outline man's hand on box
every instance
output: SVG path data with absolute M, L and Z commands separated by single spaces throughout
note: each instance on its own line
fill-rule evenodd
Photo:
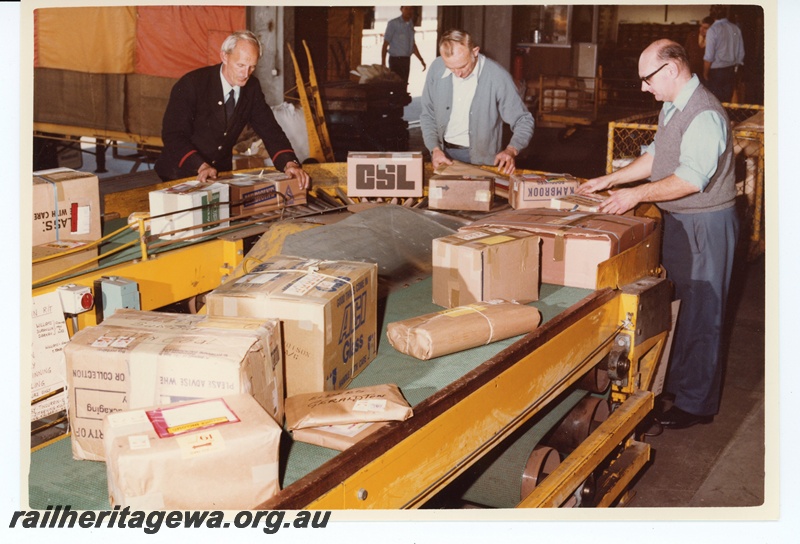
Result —
M 301 186 L 304 190 L 309 188 L 310 182 L 310 178 L 307 172 L 305 172 L 299 164 L 295 162 L 291 162 L 285 167 L 284 172 L 289 175 L 300 181 Z
M 453 161 L 446 156 L 446 155 L 440 148 L 435 147 L 431 154 L 431 159 L 433 170 L 435 171 L 441 166 L 448 166 L 453 164 Z
M 206 163 L 203 163 L 198 170 L 197 180 L 201 182 L 206 182 L 209 180 L 216 180 L 218 172 L 215 168 Z
M 638 205 L 640 201 L 638 191 L 634 188 L 610 191 L 610 195 L 604 202 L 600 204 L 599 208 L 601 212 L 612 214 L 621 215 Z

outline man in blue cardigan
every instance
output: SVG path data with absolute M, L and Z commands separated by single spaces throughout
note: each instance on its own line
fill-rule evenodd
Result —
M 518 93 L 512 77 L 502 66 L 483 55 L 468 33 L 460 30 L 450 30 L 441 37 L 439 44 L 440 56 L 431 63 L 421 99 L 422 109 L 420 119 L 424 143 L 431 152 L 431 158 L 434 169 L 442 165 L 452 164 L 452 159 L 472 164 L 497 166 L 502 173 L 509 174 L 514 173 L 516 156 L 530 143 L 534 128 L 534 120 Z M 511 127 L 512 135 L 507 147 L 502 146 L 503 122 Z
M 258 80 L 252 75 L 262 51 L 258 38 L 251 31 L 239 31 L 232 34 L 223 42 L 220 53 L 221 64 L 201 68 L 184 75 L 174 86 L 163 118 L 162 137 L 164 147 L 155 165 L 156 173 L 165 181 L 194 176 L 202 182 L 216 180 L 218 172 L 232 170 L 232 149 L 244 127 L 248 123 L 262 140 L 276 168 L 300 180 L 303 187 L 308 187 L 309 175 L 302 170 L 290 143 L 266 101 Z

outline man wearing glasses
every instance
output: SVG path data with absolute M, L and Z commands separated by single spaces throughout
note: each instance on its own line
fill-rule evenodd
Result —
M 658 40 L 641 53 L 638 67 L 643 92 L 650 92 L 663 104 L 654 141 L 645 152 L 626 167 L 604 176 L 588 180 L 575 192 L 587 194 L 643 180 L 651 181 L 611 191 L 611 195 L 601 206 L 601 211 L 621 215 L 641 202 L 654 202 L 662 210 L 664 222 L 662 261 L 675 288 L 675 298 L 682 300 L 672 347 L 664 398 L 673 398 L 672 406 L 656 416 L 664 428 L 678 429 L 711 422 L 718 410 L 722 377 L 721 346 L 724 312 L 739 229 L 739 221 L 734 204 L 736 194 L 732 137 L 728 117 L 720 102 L 691 72 L 686 53 L 682 46 L 669 40 Z

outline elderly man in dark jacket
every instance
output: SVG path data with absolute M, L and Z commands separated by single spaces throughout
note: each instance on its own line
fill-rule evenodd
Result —
M 300 180 L 304 188 L 308 186 L 309 176 L 302 169 L 289 141 L 267 103 L 257 78 L 251 77 L 262 51 L 260 42 L 251 31 L 238 31 L 226 38 L 221 47 L 221 64 L 197 69 L 183 76 L 173 87 L 163 120 L 162 133 L 164 148 L 155 165 L 156 172 L 164 181 L 195 176 L 203 182 L 216 179 L 217 173 L 232 170 L 232 149 L 244 127 L 248 123 L 262 140 L 276 168 Z

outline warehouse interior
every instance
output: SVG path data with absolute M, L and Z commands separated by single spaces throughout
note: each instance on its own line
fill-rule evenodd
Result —
M 211 259 L 210 268 L 233 275 L 247 273 L 246 255 L 272 256 L 267 244 L 283 244 L 283 254 L 307 258 L 378 261 L 378 332 L 386 327 L 402 296 L 416 297 L 432 271 L 426 262 L 431 238 L 448 235 L 471 221 L 486 219 L 478 213 L 420 215 L 408 232 L 428 245 L 422 250 L 378 239 L 384 219 L 370 217 L 391 199 L 327 201 L 346 180 L 326 179 L 345 173 L 349 154 L 361 152 L 419 153 L 429 176 L 431 155 L 422 142 L 418 102 L 424 74 L 412 58 L 412 79 L 407 87 L 390 80 L 369 86 L 369 67 L 380 62 L 381 29 L 399 13 L 399 6 L 375 6 L 256 6 L 219 7 L 214 20 L 224 13 L 223 30 L 207 28 L 208 43 L 197 46 L 197 56 L 183 58 L 127 57 L 121 52 L 142 47 L 145 35 L 155 48 L 164 47 L 164 24 L 176 29 L 204 23 L 210 15 L 197 6 L 42 9 L 32 16 L 36 42 L 31 73 L 33 93 L 33 172 L 64 167 L 97 176 L 104 232 L 111 226 L 144 225 L 142 193 L 164 187 L 153 168 L 159 149 L 163 113 L 174 82 L 201 58 L 211 58 L 225 32 L 242 27 L 253 30 L 267 46 L 255 72 L 270 107 L 284 113 L 295 138 L 305 141 L 303 165 L 328 191 L 309 193 L 306 210 L 322 219 L 281 212 L 276 222 L 293 223 L 295 230 L 247 237 L 238 263 L 214 262 L 218 255 L 199 252 L 192 257 Z M 769 90 L 765 85 L 765 21 L 774 16 L 771 6 L 732 4 L 728 16 L 741 27 L 747 55 L 734 100 L 726 109 L 743 139 L 737 204 L 744 226 L 737 252 L 724 335 L 724 382 L 720 412 L 710 424 L 678 430 L 660 429 L 650 417 L 642 417 L 619 448 L 647 448 L 646 462 L 615 474 L 615 462 L 605 459 L 564 498 L 561 489 L 552 490 L 561 503 L 587 507 L 613 505 L 646 518 L 764 519 L 776 510 L 775 439 L 769 434 L 773 369 L 767 368 L 767 202 L 772 182 L 765 174 L 764 112 Z M 415 23 L 417 41 L 433 56 L 437 37 L 449 28 L 464 28 L 476 37 L 482 51 L 513 75 L 521 97 L 537 122 L 533 138 L 517 159 L 518 170 L 566 174 L 584 180 L 610 172 L 619 158 L 650 142 L 660 103 L 642 91 L 637 70 L 638 54 L 654 39 L 666 37 L 682 43 L 708 13 L 711 5 L 421 5 Z M 547 422 L 572 402 L 565 388 L 550 407 L 505 434 L 497 449 L 438 479 L 436 492 L 421 490 L 412 508 L 447 511 L 460 520 L 464 511 L 504 510 L 518 505 L 503 501 L 499 488 L 522 477 L 506 465 L 508 453 Z M 90 509 L 109 509 L 109 497 L 95 490 L 106 478 L 104 463 L 72 459 L 63 413 L 43 417 L 46 428 L 31 435 L 30 475 L 23 482 L 34 510 L 65 501 Z M 114 40 L 128 43 L 97 58 L 65 55 L 61 44 L 76 40 L 75 30 L 64 23 L 76 20 L 122 26 Z M 375 452 L 397 462 L 376 440 L 366 440 L 348 454 L 317 454 L 327 462 L 313 474 L 337 490 L 336 477 L 352 486 L 365 457 Z M 148 310 L 202 315 L 207 293 L 219 285 L 184 288 L 182 278 L 171 278 L 170 294 L 141 293 L 142 301 L 151 296 Z M 328 508 L 311 477 L 293 474 L 290 466 L 282 475 L 285 488 L 274 499 L 252 505 L 279 508 Z M 557 300 L 564 292 L 540 289 L 547 340 L 556 340 L 560 320 L 543 305 L 582 314 L 584 301 L 626 291 L 619 280 L 613 288 L 571 292 L 574 300 Z M 273 166 L 254 134 L 244 133 L 236 150 L 235 169 L 258 173 Z M 429 397 L 419 396 L 420 419 L 443 420 L 449 400 L 442 391 L 454 385 L 471 390 L 463 377 Z M 363 247 L 344 247 L 350 238 L 335 229 L 342 209 L 364 219 L 358 227 L 373 233 Z M 86 279 L 108 275 L 102 270 L 55 279 L 33 280 L 33 296 L 44 296 L 65 284 L 94 286 Z M 93 311 L 64 318 L 70 334 L 101 323 L 104 316 Z M 297 107 L 313 108 L 314 95 L 320 98 L 325 137 L 315 140 L 321 125 L 297 112 Z M 414 428 L 414 418 L 376 436 L 394 445 L 402 427 Z M 633 385 L 622 380 L 602 395 L 630 395 Z M 600 498 L 618 477 L 626 482 L 606 505 Z M 374 493 L 341 500 L 347 510 L 374 499 Z M 475 373 L 500 356 L 493 352 L 479 352 Z M 369 365 L 359 387 L 387 376 Z M 742 123 L 761 113 L 760 131 Z M 475 490 L 496 471 L 500 482 Z M 173 262 L 155 246 L 153 261 Z M 386 272 L 403 251 L 408 259 Z M 303 102 L 300 86 L 311 92 L 312 100 Z M 415 376 L 402 382 L 419 386 L 423 378 Z M 503 345 L 510 352 L 527 340 Z M 576 343 L 584 342 L 582 332 L 572 332 Z M 104 67 L 90 70 L 86 65 L 102 61 Z M 93 482 L 86 490 L 75 479 Z M 107 45 L 109 38 L 101 35 L 96 43 Z M 315 222 L 324 229 L 296 225 Z M 91 100 L 78 100 L 90 88 Z M 251 229 L 265 221 L 256 215 Z M 392 495 L 389 485 L 380 494 Z

